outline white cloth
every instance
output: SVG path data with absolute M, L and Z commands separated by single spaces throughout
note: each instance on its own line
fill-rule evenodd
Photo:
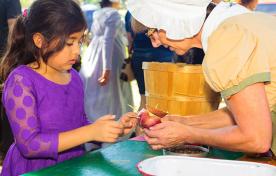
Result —
M 100 117 L 107 114 L 115 114 L 117 119 L 124 113 L 132 110 L 127 105 L 132 103 L 133 105 L 130 84 L 121 80 L 120 79 L 121 68 L 125 54 L 125 48 L 126 44 L 124 43 L 125 35 L 124 27 L 119 14 L 114 8 L 104 8 L 95 12 L 93 18 L 92 30 L 93 36 L 92 40 L 87 49 L 82 59 L 82 63 L 80 71 L 80 75 L 84 85 L 85 103 L 85 111 L 88 117 L 91 121 L 95 121 Z M 109 82 L 104 86 L 100 86 L 97 80 L 102 74 L 103 70 L 111 70 Z
M 197 34 L 200 30 L 204 22 L 206 15 L 206 10 L 211 0 L 128 0 L 127 7 L 133 17 L 138 21 L 146 26 L 151 28 L 162 29 L 166 31 L 167 38 L 176 40 L 188 38 L 192 37 Z
M 209 37 L 225 19 L 238 15 L 246 13 L 250 13 L 251 11 L 243 6 L 239 5 L 240 4 L 235 4 L 227 2 L 220 2 L 213 10 L 205 22 L 202 30 L 202 34 L 201 39 L 204 52 L 206 52 L 208 47 L 208 39 Z

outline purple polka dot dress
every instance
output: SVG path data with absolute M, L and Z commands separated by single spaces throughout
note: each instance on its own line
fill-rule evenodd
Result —
M 81 82 L 78 74 L 74 69 L 70 70 L 71 76 L 71 80 L 68 84 L 64 85 L 57 84 L 45 78 L 25 65 L 18 67 L 12 71 L 5 83 L 2 100 L 15 138 L 15 142 L 10 148 L 5 158 L 1 175 L 4 176 L 13 176 L 40 169 L 74 157 L 79 156 L 84 152 L 83 146 L 79 146 L 58 154 L 58 133 L 74 129 L 89 124 L 84 112 L 82 80 Z

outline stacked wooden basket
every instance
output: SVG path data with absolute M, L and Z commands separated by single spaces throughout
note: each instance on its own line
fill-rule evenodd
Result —
M 146 101 L 148 105 L 154 107 L 158 105 L 158 109 L 169 112 L 169 114 L 187 115 L 191 115 L 200 114 L 212 111 L 217 109 L 219 105 L 221 99 L 219 94 L 211 90 L 211 89 L 205 81 L 202 71 L 201 65 L 179 64 L 170 63 L 148 62 L 144 62 L 143 65 L 145 81 L 146 95 Z

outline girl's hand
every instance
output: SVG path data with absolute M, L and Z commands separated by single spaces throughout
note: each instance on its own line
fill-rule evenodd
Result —
M 110 76 L 110 70 L 104 70 L 102 74 L 102 75 L 98 80 L 99 85 L 103 86 L 107 84 L 109 80 Z
M 113 115 L 105 115 L 100 118 L 92 124 L 91 124 L 89 129 L 90 129 L 91 136 L 91 140 L 95 141 L 104 142 L 109 142 L 111 143 L 116 142 L 119 137 L 123 134 L 124 130 L 123 125 L 115 120 L 115 116 Z
M 136 128 L 138 120 L 137 118 L 137 114 L 133 112 L 129 112 L 125 114 L 120 118 L 120 121 L 124 128 L 123 133 L 123 135 L 126 135 L 132 131 L 133 131 L 134 128 Z

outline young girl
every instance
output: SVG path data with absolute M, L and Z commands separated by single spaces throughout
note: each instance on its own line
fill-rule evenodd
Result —
M 121 123 L 116 122 L 113 116 L 109 115 L 102 117 L 91 125 L 87 120 L 84 111 L 83 98 L 84 100 L 82 83 L 76 71 L 71 68 L 76 61 L 80 53 L 80 46 L 86 25 L 85 21 L 80 8 L 76 3 L 71 0 L 37 0 L 33 4 L 27 17 L 18 17 L 11 37 L 10 44 L 1 66 L 1 75 L 5 82 L 2 100 L 6 110 L 12 129 L 15 138 L 15 142 L 10 148 L 8 152 L 3 165 L 2 176 L 19 175 L 31 171 L 37 170 L 80 155 L 84 152 L 82 144 L 90 141 L 115 142 L 119 136 L 128 133 L 134 125 L 133 121 L 126 116 L 122 117 Z

